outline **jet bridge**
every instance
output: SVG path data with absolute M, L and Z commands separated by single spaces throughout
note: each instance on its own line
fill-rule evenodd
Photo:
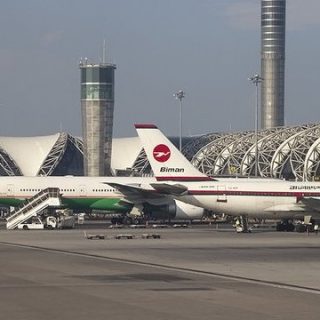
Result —
M 48 188 L 41 191 L 35 195 L 31 198 L 27 200 L 19 207 L 13 211 L 11 215 L 7 217 L 7 229 L 15 229 L 19 224 L 24 222 L 49 207 L 60 207 L 61 205 L 60 192 L 59 188 Z

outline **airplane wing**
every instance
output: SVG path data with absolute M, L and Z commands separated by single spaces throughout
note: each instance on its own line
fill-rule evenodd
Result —
M 305 208 L 303 208 L 303 205 L 300 205 L 296 203 L 288 205 L 289 204 L 283 204 L 271 206 L 264 209 L 262 210 L 265 212 L 284 212 L 282 213 L 289 212 L 305 212 Z
M 138 185 L 129 185 L 111 182 L 104 182 L 107 184 L 113 187 L 123 194 L 124 196 L 123 202 L 127 202 L 137 204 L 145 202 L 148 202 L 152 204 L 160 204 L 168 202 L 168 196 L 160 193 L 156 190 L 150 189 L 146 189 Z
M 302 198 L 300 201 L 301 203 L 310 208 L 311 208 L 316 211 L 320 211 L 320 199 L 318 198 L 314 198 L 310 197 L 308 198 Z
M 291 204 L 292 205 L 284 204 L 276 205 L 271 207 L 265 208 L 264 211 L 288 212 L 292 211 L 293 212 L 301 211 L 302 212 L 306 212 L 306 207 L 312 210 L 316 211 L 320 211 L 320 199 L 316 198 L 308 197 L 309 198 L 304 198 L 300 199 L 297 203 Z
M 151 183 L 150 185 L 156 190 L 161 193 L 164 194 L 180 196 L 184 195 L 187 193 L 188 189 L 186 186 L 180 184 L 176 184 L 172 185 L 164 183 Z

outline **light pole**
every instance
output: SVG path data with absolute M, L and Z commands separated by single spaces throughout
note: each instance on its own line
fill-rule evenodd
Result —
M 174 97 L 180 101 L 180 119 L 179 124 L 180 122 L 179 131 L 179 147 L 180 153 L 182 150 L 182 100 L 185 96 L 185 92 L 183 90 L 179 90 L 177 93 L 173 94 Z
M 248 78 L 248 80 L 252 82 L 256 87 L 256 99 L 255 118 L 255 177 L 259 176 L 258 175 L 258 123 L 259 103 L 259 84 L 263 81 L 263 77 L 262 79 L 259 74 L 256 74 L 252 77 Z

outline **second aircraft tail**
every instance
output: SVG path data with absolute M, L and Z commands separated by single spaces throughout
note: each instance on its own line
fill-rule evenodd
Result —
M 164 135 L 154 124 L 136 124 L 135 127 L 142 143 L 155 176 L 158 181 L 163 181 L 167 180 L 176 181 L 196 181 L 213 180 L 201 172 L 191 164 L 173 144 Z

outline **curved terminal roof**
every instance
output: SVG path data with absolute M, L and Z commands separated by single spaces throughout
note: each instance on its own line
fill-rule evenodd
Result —
M 64 132 L 46 136 L 22 137 L 0 137 L 0 175 L 23 175 L 27 176 L 46 175 L 56 175 L 71 174 L 76 175 L 83 174 L 83 145 L 81 140 Z M 130 170 L 139 154 L 142 148 L 139 137 L 131 137 L 129 138 L 117 138 L 113 139 L 112 157 L 111 165 L 115 172 L 118 170 Z
M 139 154 L 142 148 L 140 140 L 138 137 L 132 137 L 128 138 L 114 138 L 112 142 L 112 147 L 111 166 L 113 173 L 116 170 L 123 170 L 130 169 L 133 165 Z
M 41 165 L 44 161 L 53 147 L 55 143 L 58 139 L 60 135 L 59 133 L 47 136 L 29 137 L 0 137 L 0 147 L 5 150 L 8 155 L 13 158 L 16 163 L 20 169 L 22 175 L 29 176 L 35 176 L 38 172 Z
M 0 175 L 23 175 L 27 176 L 46 175 L 64 175 L 68 174 L 79 175 L 83 175 L 83 161 L 82 142 L 78 139 L 66 133 L 57 133 L 52 135 L 31 137 L 0 137 Z
M 281 127 L 258 131 L 257 138 L 253 131 L 222 133 L 212 133 L 200 136 L 184 138 L 183 152 L 199 170 L 211 176 L 228 175 L 250 176 L 255 173 L 256 163 L 259 176 L 266 177 L 305 180 L 320 180 L 320 124 L 308 124 L 294 127 Z M 68 174 L 79 175 L 83 174 L 83 152 L 81 140 L 66 133 L 58 133 L 49 136 L 33 137 L 0 137 L 0 175 L 64 175 Z M 138 137 L 118 138 L 113 139 L 111 166 L 113 172 L 120 175 L 148 175 L 152 174 L 149 163 Z M 178 138 L 170 138 L 177 146 Z

